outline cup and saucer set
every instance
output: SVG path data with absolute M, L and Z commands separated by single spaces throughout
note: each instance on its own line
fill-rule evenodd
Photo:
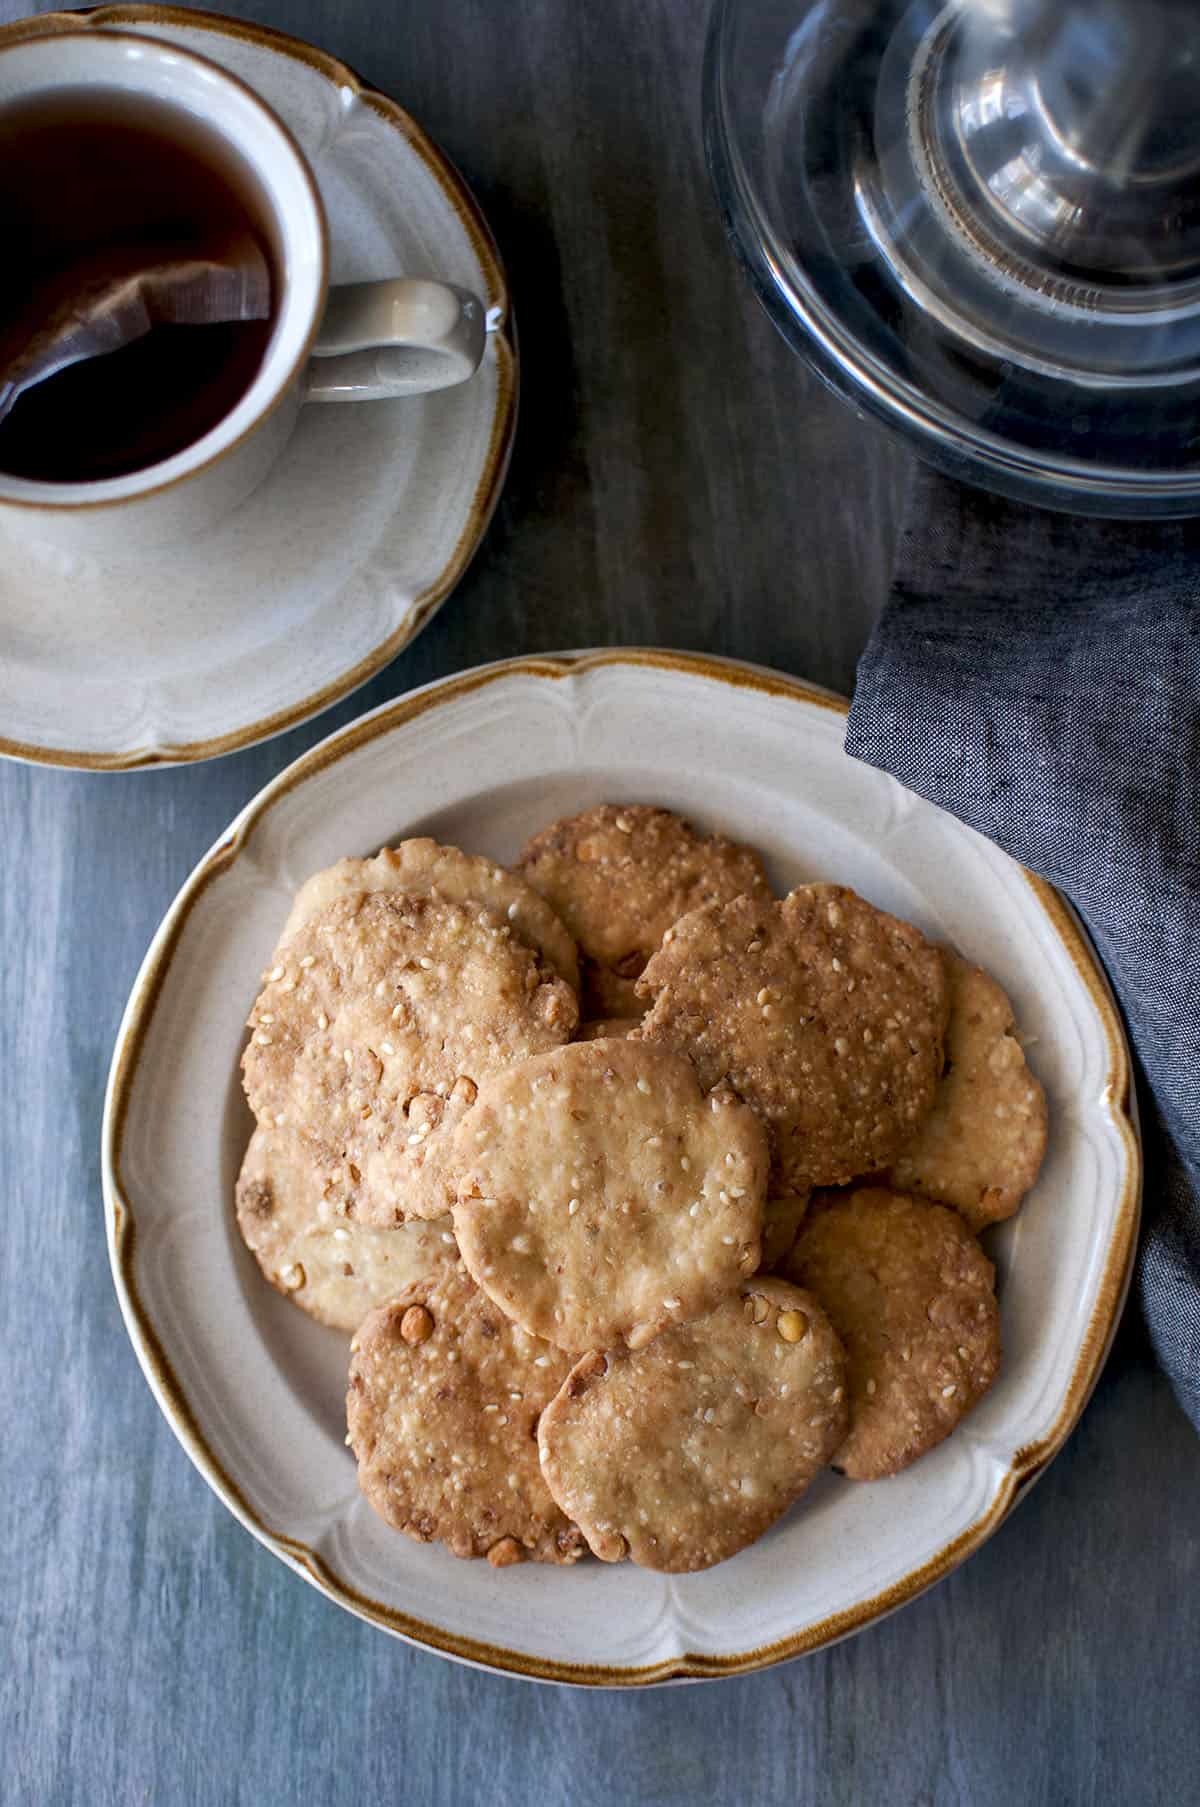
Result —
M 410 116 L 324 51 L 259 26 L 172 7 L 131 5 L 25 20 L 0 30 L 0 103 L 62 86 L 149 91 L 212 120 L 256 173 L 280 237 L 283 300 L 270 351 L 242 403 L 211 433 L 164 465 L 99 484 L 44 486 L 0 478 L 0 753 L 37 762 L 109 771 L 203 759 L 242 747 L 301 722 L 367 680 L 408 644 L 454 587 L 478 545 L 502 487 L 516 419 L 517 356 L 504 273 L 481 211 L 456 172 Z M 387 280 L 399 273 L 429 280 L 397 297 Z

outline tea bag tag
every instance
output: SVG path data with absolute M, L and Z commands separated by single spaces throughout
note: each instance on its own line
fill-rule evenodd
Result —
M 271 307 L 271 274 L 263 251 L 252 235 L 241 231 L 216 251 L 199 254 L 185 247 L 139 244 L 109 248 L 58 273 L 37 287 L 20 317 L 0 342 L 0 422 L 26 390 L 81 361 L 122 349 L 161 325 L 201 326 L 266 319 Z

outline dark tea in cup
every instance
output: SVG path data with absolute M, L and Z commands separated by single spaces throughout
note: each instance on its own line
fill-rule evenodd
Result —
M 0 529 L 70 550 L 120 557 L 204 534 L 246 502 L 274 471 L 308 403 L 404 402 L 467 382 L 479 368 L 488 345 L 489 307 L 476 291 L 416 270 L 329 286 L 329 232 L 316 177 L 290 131 L 249 84 L 172 40 L 183 28 L 148 22 L 145 32 L 113 30 L 105 13 L 76 30 L 53 19 L 0 30 Z
M 219 423 L 245 394 L 259 370 L 272 333 L 279 296 L 278 250 L 270 211 L 251 171 L 232 148 L 193 115 L 155 98 L 93 88 L 68 89 L 6 104 L 0 118 L 0 384 L 39 328 L 38 309 L 70 297 L 73 281 L 93 294 L 110 269 L 109 288 L 144 257 L 147 267 L 165 258 L 221 261 L 232 245 L 251 243 L 260 251 L 270 277 L 261 286 L 261 316 L 200 324 L 156 323 L 130 343 L 69 365 L 21 390 L 0 424 L 0 472 L 41 482 L 78 483 L 117 477 L 155 465 L 194 443 Z

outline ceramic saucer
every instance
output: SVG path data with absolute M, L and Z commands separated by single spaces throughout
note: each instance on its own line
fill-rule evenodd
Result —
M 206 56 L 254 87 L 290 127 L 314 169 L 328 212 L 334 282 L 427 272 L 472 289 L 485 299 L 492 327 L 482 368 L 471 382 L 440 394 L 394 401 L 307 408 L 283 457 L 264 485 L 212 534 L 162 550 L 103 560 L 62 553 L 0 528 L 0 752 L 37 762 L 110 770 L 194 760 L 231 751 L 294 725 L 366 681 L 411 640 L 453 588 L 480 542 L 504 478 L 515 416 L 517 372 L 504 274 L 485 222 L 462 181 L 410 117 L 339 62 L 306 44 L 258 26 L 172 7 L 131 5 L 42 17 L 0 29 L 0 44 L 8 37 L 108 25 L 140 30 Z

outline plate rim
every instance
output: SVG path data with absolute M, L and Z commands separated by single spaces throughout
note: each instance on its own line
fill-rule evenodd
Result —
M 140 1298 L 134 1276 L 136 1224 L 120 1178 L 122 1139 L 140 1053 L 171 962 L 194 906 L 207 887 L 236 860 L 252 829 L 282 797 L 364 745 L 439 707 L 515 675 L 556 681 L 613 665 L 674 672 L 821 708 L 845 718 L 850 702 L 837 693 L 765 667 L 709 655 L 650 648 L 614 648 L 552 655 L 519 656 L 468 669 L 381 704 L 300 756 L 251 798 L 184 882 L 156 932 L 133 984 L 117 1035 L 106 1089 L 102 1131 L 102 1177 L 110 1266 L 126 1328 L 147 1381 L 174 1434 L 211 1488 L 247 1531 L 334 1603 L 410 1643 L 485 1669 L 541 1681 L 604 1687 L 634 1687 L 749 1673 L 830 1645 L 903 1606 L 950 1573 L 987 1540 L 1064 1444 L 1082 1414 L 1110 1349 L 1129 1284 L 1140 1216 L 1142 1159 L 1128 1049 L 1114 997 L 1081 921 L 1055 887 L 1015 862 L 1091 997 L 1108 1045 L 1106 1105 L 1124 1146 L 1124 1181 L 1093 1311 L 1077 1351 L 1061 1409 L 1044 1438 L 1018 1449 L 982 1514 L 927 1561 L 881 1592 L 784 1639 L 719 1656 L 688 1652 L 648 1665 L 583 1664 L 553 1660 L 459 1635 L 369 1598 L 334 1574 L 313 1548 L 265 1524 L 211 1450 Z
M 366 683 L 416 638 L 460 581 L 484 537 L 502 492 L 515 436 L 520 379 L 518 342 L 509 286 L 499 251 L 481 208 L 463 177 L 436 143 L 402 106 L 366 81 L 347 63 L 301 38 L 274 28 L 205 10 L 131 0 L 36 15 L 0 25 L 0 46 L 89 28 L 161 26 L 205 31 L 300 61 L 337 86 L 350 88 L 360 102 L 398 132 L 426 166 L 463 226 L 484 274 L 487 309 L 498 310 L 489 337 L 496 345 L 497 396 L 484 463 L 461 530 L 442 570 L 414 599 L 404 621 L 344 673 L 300 699 L 252 723 L 206 739 L 98 752 L 29 742 L 0 733 L 0 756 L 49 767 L 116 772 L 185 765 L 219 757 L 276 736 L 319 714 Z

